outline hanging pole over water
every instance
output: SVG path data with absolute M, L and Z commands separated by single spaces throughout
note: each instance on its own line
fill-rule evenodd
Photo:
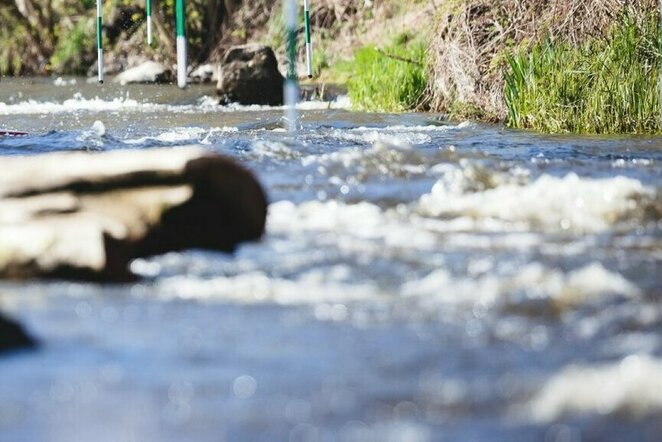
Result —
M 312 58 L 313 56 L 311 40 L 310 12 L 309 7 L 309 0 L 304 0 L 304 12 L 305 34 L 306 51 L 307 71 L 308 78 L 313 78 L 313 71 Z
M 284 6 L 285 20 L 287 35 L 287 52 L 288 64 L 287 75 L 284 87 L 285 117 L 289 132 L 295 132 L 297 128 L 297 120 L 296 105 L 299 93 L 298 87 L 296 61 L 297 49 L 297 4 L 296 0 L 284 0 Z
M 97 12 L 96 29 L 98 60 L 98 82 L 102 84 L 104 79 L 103 56 L 102 31 L 102 0 L 97 0 L 96 4 L 97 6 Z
M 150 47 L 152 44 L 152 0 L 145 0 L 146 6 L 146 13 L 147 35 L 147 43 Z
M 185 33 L 185 24 L 186 20 L 185 13 L 185 0 L 176 0 L 175 8 L 176 22 L 176 35 L 177 57 L 177 83 L 179 88 L 185 88 L 187 83 L 187 45 Z

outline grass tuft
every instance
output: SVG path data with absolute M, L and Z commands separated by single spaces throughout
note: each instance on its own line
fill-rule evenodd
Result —
M 645 20 L 638 23 L 625 13 L 603 37 L 591 37 L 577 44 L 556 41 L 550 38 L 530 49 L 520 48 L 507 57 L 508 69 L 505 78 L 505 96 L 508 126 L 520 128 L 530 128 L 551 133 L 567 132 L 582 133 L 627 133 L 631 134 L 660 132 L 660 98 L 658 88 L 658 80 L 660 72 L 660 49 L 657 16 L 652 14 Z
M 403 37 L 399 36 L 392 45 L 380 50 L 372 46 L 367 46 L 356 51 L 347 83 L 348 91 L 354 107 L 361 110 L 372 111 L 399 112 L 415 109 L 421 105 L 427 83 L 426 54 L 425 45 L 419 41 L 412 41 L 409 36 Z

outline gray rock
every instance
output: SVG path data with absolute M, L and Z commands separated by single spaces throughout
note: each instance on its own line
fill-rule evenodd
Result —
M 137 66 L 129 69 L 121 73 L 114 78 L 114 82 L 122 84 L 141 83 L 167 83 L 173 80 L 172 70 L 160 63 L 152 61 L 147 61 Z
M 36 346 L 35 340 L 27 334 L 25 330 L 16 322 L 0 314 L 0 353 L 15 350 L 31 348 Z
M 283 104 L 283 90 L 284 78 L 278 69 L 278 63 L 271 47 L 255 44 L 231 47 L 226 54 L 222 63 L 216 92 L 221 96 L 221 104 L 233 102 L 244 104 L 279 105 Z
M 200 149 L 184 148 L 180 149 L 153 149 L 138 151 L 115 151 L 103 153 L 58 153 L 27 157 L 10 157 L 0 158 L 0 223 L 0 278 L 60 277 L 77 279 L 122 280 L 131 278 L 128 268 L 130 261 L 136 258 L 189 248 L 203 248 L 230 252 L 242 241 L 256 240 L 263 234 L 266 215 L 266 200 L 263 190 L 252 174 L 228 158 L 210 154 Z

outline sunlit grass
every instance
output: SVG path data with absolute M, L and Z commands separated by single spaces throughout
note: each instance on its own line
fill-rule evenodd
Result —
M 604 37 L 594 37 L 578 45 L 550 40 L 528 49 L 521 49 L 508 57 L 508 71 L 506 75 L 505 96 L 508 114 L 508 125 L 512 127 L 531 128 L 547 132 L 604 133 L 651 133 L 660 132 L 660 99 L 658 85 L 660 69 L 660 48 L 657 16 L 651 14 L 646 22 L 639 25 L 628 16 L 623 17 Z
M 414 109 L 421 103 L 427 85 L 426 64 L 426 47 L 421 41 L 410 41 L 408 37 L 398 37 L 392 44 L 382 50 L 372 46 L 367 46 L 356 51 L 347 83 L 348 91 L 353 104 L 357 109 L 369 111 L 385 111 L 396 112 Z

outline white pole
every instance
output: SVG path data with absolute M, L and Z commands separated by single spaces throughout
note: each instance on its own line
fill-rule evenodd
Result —
M 103 84 L 104 76 L 103 50 L 102 37 L 102 0 L 97 0 L 97 22 L 96 26 L 97 32 L 97 41 L 98 63 L 98 82 Z
M 313 78 L 313 71 L 312 58 L 313 56 L 311 38 L 310 13 L 309 4 L 309 0 L 304 0 L 304 13 L 305 35 L 306 50 L 307 72 L 308 78 Z

